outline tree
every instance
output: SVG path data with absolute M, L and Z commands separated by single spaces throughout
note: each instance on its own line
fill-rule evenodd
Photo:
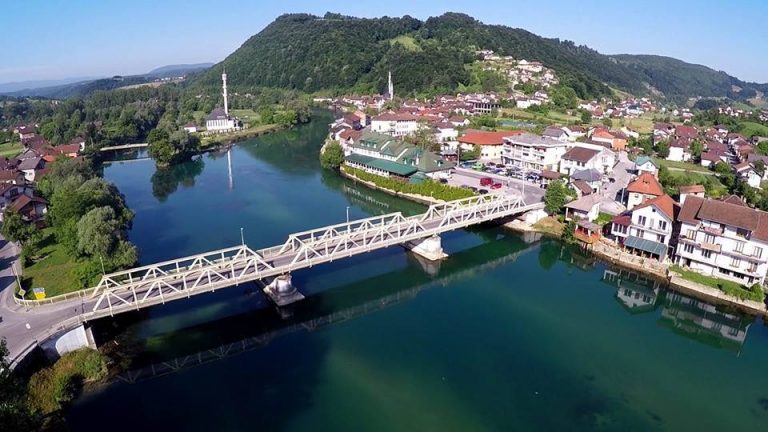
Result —
M 689 146 L 692 157 L 698 160 L 701 156 L 702 150 L 703 152 L 703 146 L 702 142 L 698 139 L 696 139 L 691 142 L 690 146 Z
M 753 165 L 755 172 L 762 177 L 765 173 L 766 165 L 762 160 L 757 160 Z
M 461 151 L 460 156 L 461 161 L 477 160 L 480 156 L 481 152 L 481 150 L 479 146 L 473 146 L 471 150 Z
M 30 411 L 27 404 L 27 392 L 26 387 L 22 381 L 16 376 L 12 372 L 10 368 L 10 362 L 8 358 L 9 352 L 7 348 L 5 337 L 0 340 L 0 430 L 7 431 L 20 431 L 37 430 L 39 426 L 39 420 Z
M 8 208 L 4 214 L 4 221 L 1 230 L 3 236 L 8 240 L 25 244 L 31 237 L 35 229 L 31 225 L 24 221 L 20 213 L 12 209 Z
M 561 240 L 568 244 L 572 244 L 576 242 L 575 235 L 576 224 L 575 220 L 571 219 L 565 226 L 561 235 Z
M 669 156 L 670 148 L 669 143 L 666 141 L 661 141 L 656 144 L 656 151 L 657 155 L 661 158 L 665 158 Z
M 149 151 L 148 149 L 149 156 L 153 158 L 158 166 L 163 167 L 189 160 L 192 155 L 199 151 L 200 143 L 200 139 L 195 135 L 190 134 L 184 131 L 176 131 L 171 134 L 166 130 L 157 128 L 151 131 L 148 137 Z
M 563 109 L 573 109 L 577 107 L 578 103 L 578 98 L 576 93 L 573 88 L 566 86 L 559 85 L 554 87 L 551 92 L 552 99 L 552 103 L 557 107 Z
M 567 203 L 574 198 L 574 192 L 561 180 L 555 180 L 548 184 L 544 198 L 545 206 L 545 210 L 552 215 L 559 214 Z
M 581 123 L 583 124 L 587 124 L 591 123 L 592 119 L 592 115 L 589 111 L 585 110 L 581 110 L 580 116 L 581 118 Z
M 613 125 L 613 121 L 609 118 L 605 118 L 602 120 L 602 124 L 608 127 L 612 127 Z
M 78 249 L 80 253 L 94 257 L 108 258 L 115 247 L 119 239 L 119 225 L 116 219 L 114 210 L 110 207 L 100 207 L 92 210 L 85 214 L 77 224 L 78 238 Z
M 344 161 L 344 153 L 343 149 L 339 143 L 333 142 L 326 145 L 323 151 L 320 156 L 321 164 L 323 168 L 338 169 Z
M 721 175 L 726 175 L 731 174 L 732 170 L 730 166 L 722 161 L 718 161 L 715 165 L 713 169 L 715 172 Z

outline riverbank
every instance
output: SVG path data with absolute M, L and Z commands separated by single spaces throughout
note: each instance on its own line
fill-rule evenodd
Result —
M 268 124 L 253 127 L 229 133 L 204 136 L 201 139 L 201 150 L 204 152 L 216 149 L 222 146 L 229 145 L 242 140 L 253 138 L 287 129 L 285 126 L 277 124 Z

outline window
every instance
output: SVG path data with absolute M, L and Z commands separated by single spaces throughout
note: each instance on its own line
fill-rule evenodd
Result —
M 756 263 L 750 263 L 749 268 L 748 266 L 748 271 L 752 273 L 756 273 L 758 269 L 758 264 Z
M 692 254 L 694 250 L 694 246 L 690 244 L 685 244 L 684 247 L 684 251 L 687 253 Z
M 657 234 L 657 242 L 661 243 L 665 243 L 665 236 L 660 234 Z
M 711 256 L 711 251 L 706 250 L 702 250 L 702 257 L 706 259 L 709 259 Z
M 666 230 L 667 228 L 667 222 L 663 220 L 659 220 L 658 226 L 660 230 Z
M 763 251 L 761 247 L 754 246 L 752 255 L 757 258 L 761 258 L 762 257 L 762 253 Z
M 749 236 L 750 231 L 746 229 L 741 228 L 737 228 L 736 231 L 736 235 L 740 237 L 745 237 L 745 238 Z
M 734 251 L 739 253 L 743 253 L 744 246 L 745 242 L 739 241 L 737 241 L 734 247 Z
M 641 225 L 645 226 L 646 224 L 646 217 L 644 216 L 639 216 L 638 219 L 638 223 Z
M 741 261 L 739 258 L 735 257 L 733 257 L 731 261 L 731 266 L 734 267 L 739 267 L 741 263 Z
M 707 243 L 714 244 L 715 242 L 715 236 L 711 234 L 705 234 L 705 237 L 704 242 Z
M 692 229 L 688 229 L 686 232 L 686 238 L 696 241 L 696 230 Z

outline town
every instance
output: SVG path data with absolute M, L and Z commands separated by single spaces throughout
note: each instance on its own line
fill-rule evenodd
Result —
M 507 106 L 527 108 L 549 102 L 544 90 L 549 82 L 536 82 L 541 89 L 531 98 L 519 93 L 501 94 L 493 93 L 445 95 L 426 100 L 397 99 L 391 73 L 384 95 L 350 96 L 321 100 L 334 106 L 342 114 L 329 127 L 329 142 L 340 144 L 344 155 L 342 171 L 360 179 L 360 171 L 410 185 L 428 181 L 478 194 L 496 193 L 521 195 L 527 203 L 547 200 L 547 210 L 521 216 L 520 225 L 533 230 L 544 218 L 560 219 L 575 240 L 605 256 L 625 255 L 621 262 L 634 263 L 637 268 L 665 277 L 671 273 L 695 283 L 723 289 L 731 296 L 761 302 L 768 264 L 768 213 L 755 207 L 755 198 L 768 178 L 767 157 L 759 145 L 768 139 L 758 135 L 746 137 L 721 124 L 696 127 L 691 110 L 664 110 L 648 100 L 626 100 L 614 105 L 582 100 L 578 106 L 593 119 L 619 119 L 623 121 L 649 113 L 675 118 L 674 122 L 655 121 L 645 135 L 627 126 L 611 127 L 609 122 L 595 121 L 566 124 L 531 125 L 499 119 Z M 733 117 L 754 115 L 721 108 L 720 114 Z M 521 61 L 527 71 L 531 65 L 542 72 L 538 62 Z M 483 51 L 484 59 L 501 60 L 491 52 Z M 550 205 L 549 195 L 563 197 L 561 202 Z

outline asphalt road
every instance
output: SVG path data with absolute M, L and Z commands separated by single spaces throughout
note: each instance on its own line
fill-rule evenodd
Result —
M 508 193 L 523 197 L 524 204 L 533 204 L 542 201 L 545 191 L 538 184 L 524 181 L 505 176 L 475 171 L 470 169 L 456 168 L 449 180 L 449 184 L 456 186 L 469 186 L 486 189 L 491 193 Z M 486 186 L 480 186 L 480 179 L 484 177 L 490 177 L 496 182 L 502 183 L 503 187 L 500 189 L 492 189 Z

